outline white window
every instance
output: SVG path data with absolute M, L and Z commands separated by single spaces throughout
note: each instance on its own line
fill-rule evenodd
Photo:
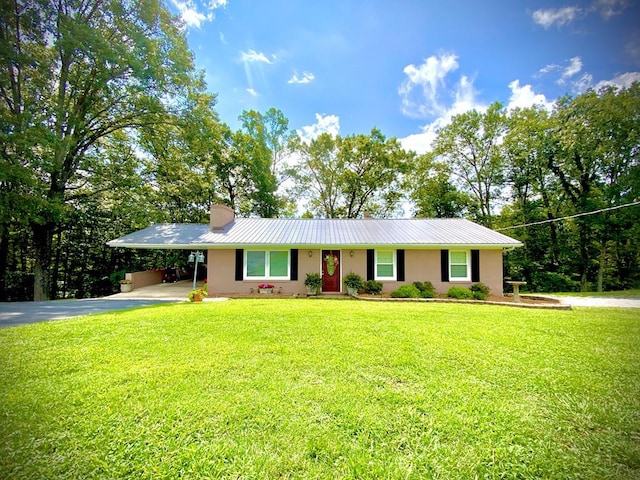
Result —
M 376 250 L 375 255 L 375 280 L 396 280 L 396 252 L 393 250 Z
M 270 251 L 258 250 L 247 250 L 245 253 L 245 268 L 244 275 L 245 279 L 266 280 L 274 279 L 285 280 L 289 280 L 290 270 L 289 250 L 274 250 Z
M 469 251 L 449 251 L 449 262 L 450 280 L 455 281 L 470 281 L 471 279 L 469 261 Z

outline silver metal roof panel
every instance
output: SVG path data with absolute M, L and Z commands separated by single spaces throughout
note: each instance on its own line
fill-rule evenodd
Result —
M 107 243 L 112 247 L 147 248 L 228 248 L 272 245 L 309 247 L 320 246 L 347 247 L 373 247 L 382 245 L 411 248 L 448 246 L 517 247 L 523 245 L 519 241 L 470 221 L 462 219 L 283 219 L 238 218 L 219 231 L 211 231 L 207 224 L 169 224 L 155 225 Z

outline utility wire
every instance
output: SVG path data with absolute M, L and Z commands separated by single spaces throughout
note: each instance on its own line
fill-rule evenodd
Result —
M 613 210 L 624 208 L 631 206 L 640 205 L 640 201 L 636 201 L 631 203 L 610 207 L 589 212 L 586 212 L 569 216 L 559 218 L 549 219 L 542 221 L 519 225 L 495 229 L 496 231 L 500 231 L 531 226 L 538 225 L 560 221 L 595 214 Z

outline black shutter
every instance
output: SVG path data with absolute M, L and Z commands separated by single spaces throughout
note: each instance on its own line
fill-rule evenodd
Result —
M 290 280 L 295 281 L 299 280 L 298 279 L 298 249 L 291 249 L 290 254 Z
M 449 251 L 445 249 L 441 250 L 441 281 L 444 282 L 449 282 Z
M 471 282 L 480 282 L 480 250 L 471 250 Z
M 243 264 L 244 258 L 244 249 L 236 249 L 235 275 L 235 281 L 243 281 L 244 268 Z
M 400 249 L 396 251 L 397 271 L 397 281 L 405 281 L 405 250 Z
M 368 249 L 367 252 L 367 281 L 376 279 L 375 278 L 375 253 L 373 249 Z

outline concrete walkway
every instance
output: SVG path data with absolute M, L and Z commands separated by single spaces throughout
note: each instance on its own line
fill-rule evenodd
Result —
M 192 290 L 193 280 L 184 280 L 173 283 L 164 283 L 138 288 L 126 293 L 119 293 L 112 295 L 106 298 L 113 299 L 160 299 L 176 301 L 187 301 L 189 292 Z M 203 283 L 198 281 L 197 287 L 202 287 Z

